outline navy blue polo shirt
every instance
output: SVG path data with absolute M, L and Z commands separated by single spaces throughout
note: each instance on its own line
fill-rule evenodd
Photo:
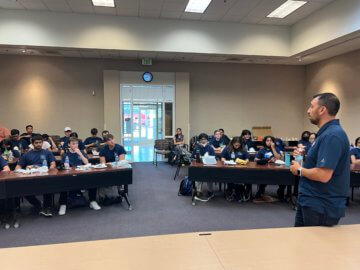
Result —
M 62 163 L 65 163 L 65 160 L 67 156 L 69 159 L 69 163 L 70 167 L 74 167 L 82 165 L 84 165 L 84 164 L 81 158 L 77 153 L 73 153 L 69 151 L 67 151 L 62 157 Z M 87 156 L 85 152 L 83 151 L 81 151 L 85 158 L 87 158 Z
M 356 159 L 360 159 L 360 148 L 354 148 L 350 150 L 350 156 L 355 156 Z
M 245 149 L 247 152 L 250 148 L 254 148 L 255 150 L 255 145 L 253 141 L 250 139 L 246 141 L 244 139 Z
M 225 146 L 225 144 L 222 138 L 221 138 L 218 140 L 217 141 L 215 137 L 211 139 L 210 144 L 215 148 L 219 148 L 223 146 Z
M 22 139 L 16 141 L 15 140 L 11 140 L 10 142 L 11 148 L 12 150 L 14 147 L 18 147 L 20 150 L 20 148 L 24 149 L 28 149 L 29 145 L 26 140 Z
M 105 157 L 105 161 L 108 162 L 114 162 L 115 160 L 115 154 L 118 156 L 124 154 L 126 154 L 126 152 L 123 146 L 119 145 L 120 144 L 115 144 L 115 147 L 111 150 L 108 145 L 106 145 L 102 148 L 101 149 L 99 155 L 101 157 Z
M 85 139 L 84 144 L 87 145 L 95 143 L 96 144 L 101 143 L 103 142 L 102 138 L 98 137 L 89 137 Z
M 8 165 L 7 161 L 5 161 L 3 157 L 0 155 L 0 171 L 3 170 L 4 167 Z
M 207 152 L 209 156 L 215 156 L 215 151 L 211 145 L 207 143 L 205 147 L 200 144 L 197 144 L 192 153 L 192 158 L 195 158 L 196 156 L 197 151 L 199 151 L 200 155 L 200 156 L 204 156 Z
M 249 159 L 249 155 L 247 151 L 242 151 L 238 150 L 232 151 L 229 146 L 228 146 L 224 148 L 220 156 L 226 160 L 234 160 L 234 162 L 237 158 L 245 160 Z
M 345 215 L 346 202 L 350 183 L 350 170 L 349 141 L 346 134 L 340 125 L 339 120 L 336 119 L 328 122 L 320 129 L 314 142 L 308 153 L 303 167 L 308 169 L 315 168 L 327 168 L 333 170 L 333 174 L 330 180 L 326 183 L 310 180 L 302 176 L 299 184 L 299 196 L 298 201 L 300 205 L 310 207 L 322 214 L 335 218 L 339 218 Z
M 51 152 L 47 150 L 41 149 L 40 151 L 32 150 L 26 153 L 21 157 L 19 162 L 17 163 L 23 168 L 27 167 L 25 166 L 33 165 L 42 166 L 43 162 L 43 160 L 46 160 L 49 167 L 51 162 L 55 162 L 55 160 L 54 156 Z
M 261 159 L 270 159 L 274 157 L 274 156 L 273 152 L 271 148 L 267 148 L 263 147 L 265 148 L 260 149 L 256 155 L 256 158 Z M 275 148 L 278 154 L 280 154 L 280 150 L 275 146 Z

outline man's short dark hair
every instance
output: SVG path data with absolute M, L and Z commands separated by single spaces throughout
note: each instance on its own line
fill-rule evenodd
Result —
M 32 125 L 28 125 L 27 124 L 26 129 L 31 127 L 32 128 L 34 127 Z
M 70 137 L 69 139 L 69 143 L 72 142 L 79 142 L 78 138 L 74 137 Z
M 106 142 L 110 140 L 110 139 L 114 139 L 113 135 L 111 134 L 107 134 L 106 136 L 105 134 L 104 141 Z
M 355 147 L 356 147 L 360 139 L 360 137 L 358 137 L 357 139 L 356 137 L 355 143 Z
M 93 135 L 97 135 L 98 131 L 96 128 L 92 128 L 91 131 L 92 136 Z
M 224 129 L 220 128 L 219 131 L 224 133 Z
M 199 138 L 199 141 L 203 139 L 204 139 L 208 140 L 208 135 L 205 133 L 201 133 L 198 138 Z
M 323 94 L 318 94 L 313 97 L 314 98 L 318 98 L 318 102 L 320 106 L 322 106 L 326 107 L 329 114 L 329 115 L 334 116 L 337 114 L 340 108 L 340 102 L 336 95 L 332 93 L 321 93 Z
M 36 135 L 32 137 L 31 140 L 32 143 L 39 140 L 43 141 L 43 139 L 42 135 Z
M 78 138 L 78 134 L 76 132 L 72 132 L 70 135 L 70 137 L 73 137 Z
M 11 132 L 11 136 L 19 135 L 20 133 L 18 129 L 12 129 Z

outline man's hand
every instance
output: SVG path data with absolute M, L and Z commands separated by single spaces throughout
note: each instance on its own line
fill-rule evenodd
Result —
M 290 167 L 290 171 L 291 171 L 293 175 L 298 175 L 298 170 L 301 166 L 300 165 L 297 161 L 292 161 L 292 165 Z
M 79 148 L 77 148 L 75 149 L 75 153 L 76 153 L 81 156 L 82 154 Z

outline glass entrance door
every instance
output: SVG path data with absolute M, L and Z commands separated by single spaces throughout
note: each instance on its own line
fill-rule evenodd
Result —
M 158 102 L 136 102 L 124 101 L 122 105 L 123 111 L 123 134 L 124 146 L 128 154 L 127 154 L 126 158 L 135 162 L 153 161 L 153 152 L 154 140 L 162 137 L 162 103 Z

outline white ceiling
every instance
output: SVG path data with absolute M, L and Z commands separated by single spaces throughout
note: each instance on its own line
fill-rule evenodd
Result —
M 9 9 L 34 10 L 40 10 L 57 12 L 78 13 L 126 16 L 152 18 L 176 19 L 185 20 L 211 21 L 222 22 L 234 22 L 254 24 L 292 25 L 333 1 L 335 0 L 307 0 L 308 3 L 284 19 L 270 18 L 265 18 L 269 13 L 281 5 L 286 0 L 213 0 L 204 14 L 186 13 L 184 11 L 187 4 L 188 0 L 115 0 L 116 8 L 98 7 L 93 6 L 91 0 L 0 0 L 0 8 Z

